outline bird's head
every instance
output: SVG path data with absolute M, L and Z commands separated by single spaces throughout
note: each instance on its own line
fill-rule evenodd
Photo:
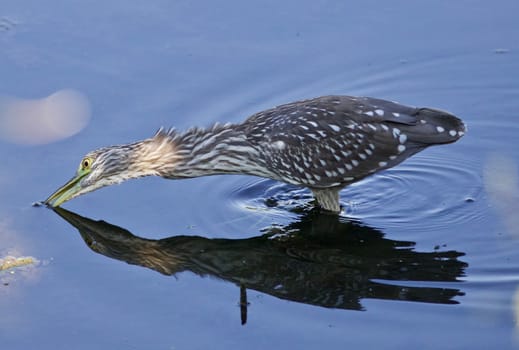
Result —
M 197 155 L 194 148 L 198 142 L 207 143 L 207 139 L 215 141 L 215 137 L 203 137 L 208 133 L 221 132 L 225 126 L 212 128 L 207 132 L 201 129 L 194 128 L 183 134 L 179 134 L 173 129 L 166 130 L 162 128 L 151 138 L 129 144 L 105 147 L 88 153 L 81 161 L 75 176 L 68 182 L 53 193 L 44 203 L 49 206 L 56 207 L 71 199 L 102 187 L 122 182 L 128 179 L 154 175 L 170 178 L 179 178 L 199 176 L 199 173 L 187 173 L 191 169 L 187 161 Z M 206 148 L 198 147 L 200 152 L 198 156 L 203 155 Z
M 97 189 L 106 186 L 119 183 L 127 179 L 137 177 L 148 175 L 145 171 L 147 169 L 139 169 L 134 161 L 138 144 L 133 144 L 129 145 L 115 146 L 102 148 L 89 153 L 82 159 L 74 177 L 52 194 L 44 203 L 52 207 L 57 207 L 68 200 Z

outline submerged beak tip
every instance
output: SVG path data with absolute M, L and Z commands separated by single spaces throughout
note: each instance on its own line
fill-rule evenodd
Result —
M 56 207 L 56 201 L 51 199 L 52 197 L 52 196 L 46 199 L 46 200 L 42 202 L 42 204 L 49 208 L 53 208 Z
M 57 207 L 57 205 L 55 205 L 53 201 L 45 201 L 43 204 L 48 208 L 52 208 L 50 209 Z

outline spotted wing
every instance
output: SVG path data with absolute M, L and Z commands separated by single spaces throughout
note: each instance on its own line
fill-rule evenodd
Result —
M 317 188 L 340 187 L 359 180 L 377 171 L 394 166 L 430 144 L 426 142 L 418 141 L 420 134 L 439 133 L 429 121 L 422 122 L 420 109 L 388 101 L 364 97 L 328 96 L 280 106 L 251 116 L 243 125 L 250 142 L 262 151 L 263 161 L 268 169 L 275 174 L 277 179 L 291 183 Z

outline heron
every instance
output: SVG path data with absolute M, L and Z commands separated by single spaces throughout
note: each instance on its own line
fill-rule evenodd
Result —
M 463 121 L 450 113 L 438 109 L 412 107 L 395 102 L 371 97 L 337 96 L 332 95 L 303 100 L 285 104 L 254 114 L 241 123 L 216 124 L 206 128 L 194 127 L 182 132 L 172 129 L 161 128 L 150 138 L 137 142 L 100 148 L 84 155 L 75 176 L 51 195 L 44 203 L 51 207 L 56 207 L 71 199 L 105 186 L 117 184 L 129 179 L 155 175 L 168 179 L 181 179 L 220 174 L 242 174 L 263 177 L 310 189 L 318 206 L 328 212 L 337 213 L 341 211 L 339 192 L 345 187 L 375 173 L 397 165 L 418 152 L 432 145 L 453 143 L 464 135 L 466 127 Z

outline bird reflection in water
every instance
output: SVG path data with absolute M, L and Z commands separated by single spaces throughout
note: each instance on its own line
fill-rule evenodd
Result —
M 455 298 L 464 295 L 458 288 L 420 287 L 410 282 L 456 282 L 463 276 L 467 264 L 457 259 L 464 253 L 453 251 L 418 252 L 413 250 L 414 242 L 385 239 L 382 232 L 357 222 L 328 215 L 319 215 L 314 211 L 307 213 L 298 221 L 283 227 L 271 227 L 260 236 L 243 239 L 212 239 L 196 236 L 179 235 L 157 240 L 141 238 L 122 228 L 103 221 L 98 221 L 83 217 L 61 208 L 54 208 L 55 212 L 77 229 L 90 249 L 108 257 L 149 268 L 166 275 L 173 275 L 185 271 L 190 271 L 200 276 L 212 276 L 238 285 L 240 289 L 241 321 L 247 323 L 247 304 L 246 289 L 252 289 L 282 299 L 329 308 L 362 310 L 361 299 L 366 298 L 448 304 L 458 304 Z

